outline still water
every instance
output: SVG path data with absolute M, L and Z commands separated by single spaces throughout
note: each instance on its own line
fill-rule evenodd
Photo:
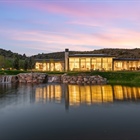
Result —
M 23 84 L 16 85 L 6 84 L 1 84 L 0 87 L 0 140 L 139 140 L 140 138 L 140 87 L 136 87 L 116 85 L 108 85 L 82 86 L 76 85 L 54 84 L 25 85 Z

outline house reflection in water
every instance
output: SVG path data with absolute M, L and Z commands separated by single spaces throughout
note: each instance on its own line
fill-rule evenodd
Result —
M 44 102 L 49 101 L 54 101 L 58 103 L 60 103 L 62 99 L 62 89 L 61 85 L 48 85 L 45 87 L 37 87 L 35 93 L 35 99 L 38 103 L 40 101 L 46 101 Z
M 71 106 L 78 106 L 81 104 L 88 104 L 86 105 L 105 103 L 111 103 L 115 101 L 121 101 L 136 100 L 140 99 L 140 87 L 133 87 L 117 85 L 113 86 L 109 85 L 84 85 L 86 86 L 78 85 L 67 85 L 64 84 L 60 85 L 47 85 L 44 87 L 37 87 L 35 91 L 35 101 L 38 102 L 42 101 L 45 102 L 50 101 L 58 103 L 62 103 L 65 102 L 66 107 Z

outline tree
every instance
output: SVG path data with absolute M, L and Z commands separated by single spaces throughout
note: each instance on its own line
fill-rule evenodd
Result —
M 24 64 L 24 70 L 27 71 L 28 67 L 28 61 L 29 60 L 25 59 Z
M 34 66 L 34 61 L 32 57 L 29 58 L 28 68 L 32 70 Z
M 4 58 L 5 60 L 4 56 L 0 55 L 0 67 L 3 68 L 4 66 Z
M 19 69 L 19 60 L 18 55 L 16 55 L 13 63 L 13 68 L 17 69 L 18 71 Z
M 4 67 L 5 68 L 9 69 L 13 67 L 13 59 L 9 58 L 5 58 Z
M 24 60 L 19 59 L 19 67 L 20 69 L 24 69 Z
M 24 60 L 26 58 L 26 54 L 24 52 L 23 56 Z

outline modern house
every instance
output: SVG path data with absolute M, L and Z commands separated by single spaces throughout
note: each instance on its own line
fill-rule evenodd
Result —
M 36 59 L 35 69 L 39 71 L 89 71 L 94 70 L 107 71 L 111 71 L 128 70 L 139 70 L 140 68 L 140 59 L 138 58 L 116 58 L 115 56 L 106 54 L 69 54 L 69 49 L 65 49 L 65 55 L 64 59 Z

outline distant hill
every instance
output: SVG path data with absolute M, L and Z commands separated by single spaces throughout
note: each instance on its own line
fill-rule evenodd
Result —
M 120 49 L 116 48 L 114 49 L 108 48 L 104 48 L 106 49 L 102 49 L 90 51 L 71 51 L 68 53 L 73 54 L 105 54 L 114 55 L 118 58 L 140 58 L 140 48 L 130 49 Z M 31 56 L 32 58 L 37 59 L 63 59 L 64 57 L 64 51 L 62 52 L 46 53 L 39 54 Z M 15 58 L 13 57 L 17 56 L 20 58 L 18 59 L 23 59 L 27 58 L 25 54 L 23 55 L 16 53 L 11 52 L 13 51 L 8 50 L 0 49 L 0 55 L 6 57 L 11 58 Z
M 131 49 L 118 49 L 104 48 L 106 49 L 102 49 L 90 51 L 71 51 L 68 53 L 73 54 L 105 54 L 114 55 L 118 58 L 140 58 L 140 50 L 139 48 Z M 53 53 L 46 53 L 46 54 L 44 53 L 32 56 L 35 59 L 59 59 L 64 58 L 64 52 L 55 52 Z
M 9 58 L 15 58 L 13 57 L 18 56 L 19 59 L 23 59 L 27 58 L 25 54 L 22 55 L 17 53 L 13 53 L 12 51 L 8 50 L 0 49 L 0 56 L 3 56 Z

